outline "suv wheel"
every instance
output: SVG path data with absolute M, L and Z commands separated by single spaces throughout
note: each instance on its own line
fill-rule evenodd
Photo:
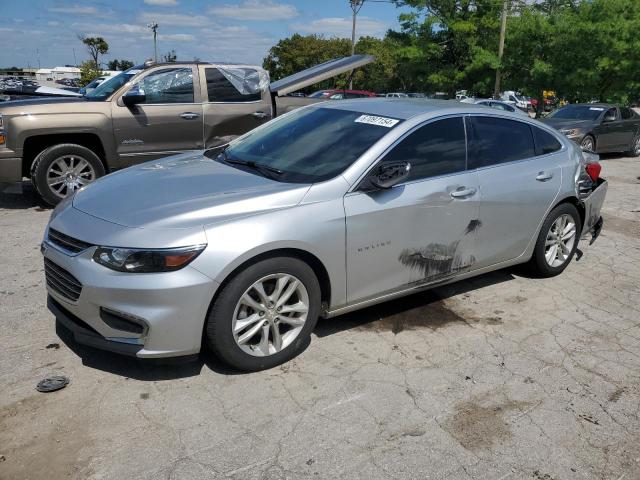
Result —
M 31 171 L 31 180 L 41 198 L 51 205 L 55 205 L 71 194 L 105 174 L 104 166 L 98 156 L 88 148 L 74 144 L 59 144 L 47 148 L 36 157 L 33 163 Z
M 560 274 L 569 264 L 577 248 L 578 242 L 582 227 L 579 214 L 575 206 L 568 203 L 563 203 L 554 208 L 545 220 L 540 231 L 531 261 L 532 266 L 537 274 L 544 277 L 550 277 Z
M 301 260 L 290 257 L 276 257 L 257 262 L 236 275 L 222 290 L 211 309 L 205 329 L 207 343 L 217 357 L 239 370 L 254 371 L 274 367 L 294 357 L 305 348 L 316 323 L 320 310 L 321 299 L 319 283 L 312 269 Z

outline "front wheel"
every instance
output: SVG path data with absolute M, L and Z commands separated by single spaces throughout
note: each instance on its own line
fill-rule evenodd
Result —
M 51 205 L 55 205 L 66 197 L 105 174 L 105 169 L 99 157 L 92 151 L 84 146 L 73 144 L 59 144 L 47 148 L 38 155 L 34 161 L 31 171 L 31 180 L 38 193 L 44 201 Z
M 586 135 L 582 140 L 580 144 L 581 148 L 585 150 L 595 152 L 595 140 L 593 136 L 589 135 Z
M 550 277 L 560 274 L 569 264 L 577 248 L 579 236 L 582 228 L 579 213 L 574 205 L 567 203 L 563 203 L 554 208 L 545 219 L 539 234 L 531 261 L 531 265 L 537 274 L 544 277 Z
M 319 283 L 312 269 L 300 259 L 289 257 L 276 257 L 257 262 L 237 274 L 220 292 L 211 309 L 205 329 L 207 343 L 216 356 L 235 368 L 245 371 L 254 371 L 274 367 L 294 357 L 304 349 L 315 326 L 320 310 L 321 299 Z

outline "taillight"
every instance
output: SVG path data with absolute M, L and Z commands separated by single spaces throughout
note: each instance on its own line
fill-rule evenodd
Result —
M 601 170 L 601 166 L 600 164 L 596 162 L 597 163 L 590 163 L 586 165 L 586 171 L 589 176 L 594 182 L 597 181 L 600 175 Z

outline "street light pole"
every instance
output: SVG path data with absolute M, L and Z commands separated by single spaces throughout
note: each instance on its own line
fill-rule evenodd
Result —
M 349 0 L 352 11 L 352 27 L 351 50 L 352 57 L 355 53 L 356 31 L 356 18 L 357 14 L 362 6 L 365 0 Z M 353 89 L 353 81 L 351 77 L 349 84 L 349 89 Z
M 159 26 L 157 22 L 152 22 L 147 25 L 149 29 L 153 31 L 154 51 L 154 61 L 156 62 L 158 61 L 157 54 L 157 32 L 158 26 Z
M 503 5 L 501 17 L 501 25 L 499 43 L 499 49 L 498 54 L 499 62 L 501 62 L 503 57 L 505 38 L 508 7 L 509 0 L 504 0 Z M 500 93 L 501 71 L 500 65 L 496 70 L 496 74 L 494 90 L 494 98 L 499 100 Z

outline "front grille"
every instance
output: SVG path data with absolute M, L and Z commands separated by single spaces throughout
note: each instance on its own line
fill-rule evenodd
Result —
M 92 246 L 91 244 L 74 238 L 60 232 L 54 229 L 49 228 L 48 236 L 48 240 L 52 243 L 72 253 L 79 253 L 83 251 Z
M 67 271 L 50 260 L 45 257 L 44 262 L 45 275 L 47 285 L 54 291 L 63 297 L 73 301 L 78 300 L 82 290 L 82 283 Z

